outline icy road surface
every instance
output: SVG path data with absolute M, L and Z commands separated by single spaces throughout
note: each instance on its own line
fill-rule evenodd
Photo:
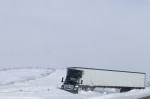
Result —
M 133 90 L 129 92 L 124 93 L 120 93 L 118 92 L 114 89 L 108 89 L 98 88 L 94 90 L 96 91 L 87 91 L 89 92 L 82 91 L 78 93 L 80 94 L 73 94 L 71 93 L 60 89 L 60 86 L 63 84 L 60 82 L 62 77 L 65 76 L 66 70 L 62 70 L 46 69 L 11 69 L 9 70 L 0 70 L 0 99 L 136 99 L 141 97 L 150 95 L 150 88 L 148 88 L 141 90 Z

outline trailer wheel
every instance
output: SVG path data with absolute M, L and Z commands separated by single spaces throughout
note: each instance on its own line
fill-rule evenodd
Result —
M 118 92 L 119 93 L 121 89 L 122 88 L 116 88 L 116 90 L 115 88 L 116 92 Z
M 131 88 L 121 88 L 120 90 L 121 94 L 123 92 L 127 92 L 131 90 Z

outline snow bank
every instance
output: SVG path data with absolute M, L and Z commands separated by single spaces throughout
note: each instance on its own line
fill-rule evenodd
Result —
M 147 89 L 139 89 L 141 90 L 136 89 L 129 91 L 131 92 L 120 93 L 106 94 L 103 95 L 98 97 L 86 98 L 87 99 L 136 99 L 142 97 L 149 96 L 150 94 L 150 87 L 145 88 Z

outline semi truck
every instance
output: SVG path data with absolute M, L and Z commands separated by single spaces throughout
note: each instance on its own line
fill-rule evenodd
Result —
M 97 87 L 110 88 L 116 88 L 120 90 L 120 92 L 125 92 L 129 91 L 133 89 L 144 89 L 145 87 L 146 73 L 139 72 L 123 71 L 115 70 L 99 69 L 93 68 L 75 67 L 69 67 L 68 66 L 65 80 L 63 76 L 61 82 L 63 82 L 63 86 L 62 84 L 61 89 L 75 93 L 77 93 L 80 91 L 78 90 L 82 90 L 89 91 L 87 90 L 95 91 L 93 90 Z

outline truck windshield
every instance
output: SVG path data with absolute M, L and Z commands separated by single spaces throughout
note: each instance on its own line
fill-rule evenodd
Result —
M 71 77 L 67 77 L 65 81 L 65 83 L 73 84 L 77 84 L 78 83 L 78 79 L 76 78 Z
M 74 82 L 77 82 L 77 78 L 74 78 L 70 77 L 70 80 Z

